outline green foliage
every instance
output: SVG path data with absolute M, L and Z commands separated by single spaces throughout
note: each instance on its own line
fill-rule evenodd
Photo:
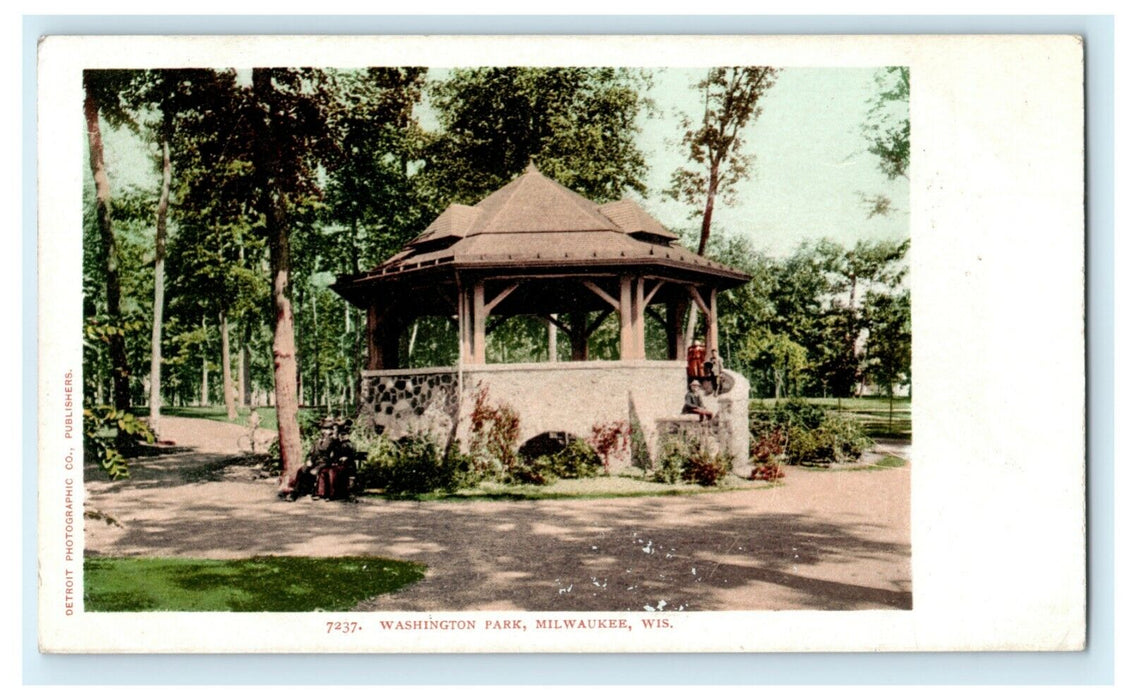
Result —
M 86 557 L 84 564 L 84 607 L 89 612 L 198 611 L 258 612 L 352 611 L 358 603 L 371 597 L 392 592 L 422 579 L 426 567 L 416 563 L 369 557 L 272 557 L 226 560 L 167 558 L 122 558 Z
M 629 409 L 629 426 L 630 446 L 631 466 L 645 473 L 649 472 L 653 467 L 652 461 L 643 430 L 642 424 L 637 412 L 633 398 L 629 395 L 628 405 Z
M 155 437 L 149 426 L 132 414 L 107 405 L 100 405 L 83 410 L 84 450 L 92 455 L 101 468 L 109 474 L 112 479 L 124 479 L 129 477 L 129 468 L 120 449 L 142 440 L 148 443 L 154 443 Z
M 444 454 L 432 438 L 425 434 L 412 434 L 395 441 L 362 431 L 353 440 L 354 448 L 367 454 L 365 460 L 358 465 L 357 484 L 360 489 L 381 489 L 389 495 L 419 495 L 438 491 L 452 492 L 478 484 L 482 476 L 470 459 L 453 448 Z
M 426 150 L 425 179 L 440 207 L 453 200 L 470 205 L 514 178 L 532 161 L 547 176 L 591 199 L 602 202 L 620 198 L 628 188 L 645 195 L 646 163 L 635 141 L 638 114 L 646 107 L 639 93 L 646 87 L 646 76 L 628 69 L 495 67 L 451 70 L 450 77 L 434 85 L 430 97 L 442 129 Z
M 542 461 L 544 467 L 549 469 L 554 476 L 567 479 L 591 478 L 599 475 L 602 464 L 601 458 L 589 443 L 583 440 L 571 440 L 564 448 L 555 454 L 539 457 L 535 462 Z
M 909 86 L 909 68 L 905 66 L 890 66 L 877 73 L 874 82 L 878 92 L 871 101 L 863 131 L 869 142 L 868 152 L 878 157 L 880 170 L 891 180 L 900 177 L 908 177 L 910 157 Z
M 553 484 L 557 479 L 556 466 L 552 457 L 548 456 L 539 456 L 531 462 L 521 461 L 514 466 L 506 475 L 507 481 L 512 483 L 538 485 L 539 486 Z
M 732 470 L 732 456 L 722 449 L 711 449 L 700 440 L 688 435 L 668 435 L 663 438 L 660 447 L 659 463 L 652 477 L 661 483 L 674 484 L 680 481 L 705 486 L 715 486 Z
M 859 421 L 802 400 L 780 401 L 766 418 L 762 412 L 753 411 L 750 426 L 754 461 L 770 463 L 780 453 L 788 464 L 818 463 L 839 463 L 857 460 L 865 450 L 873 444 Z

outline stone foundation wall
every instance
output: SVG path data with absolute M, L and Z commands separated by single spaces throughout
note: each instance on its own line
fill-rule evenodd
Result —
M 362 372 L 361 401 L 358 424 L 394 439 L 413 432 L 429 432 L 442 441 L 450 434 L 458 413 L 458 388 L 457 373 L 451 367 L 423 370 L 382 370 Z
M 425 430 L 444 442 L 458 419 L 457 436 L 464 445 L 469 444 L 469 418 L 475 391 L 486 389 L 491 403 L 508 403 L 520 418 L 520 443 L 544 432 L 567 432 L 582 438 L 590 436 L 594 424 L 630 420 L 629 399 L 633 403 L 652 459 L 656 456 L 659 440 L 659 421 L 679 419 L 686 390 L 685 364 L 680 361 L 606 361 L 476 366 L 462 369 L 396 370 L 365 371 L 362 375 L 362 403 L 359 422 L 394 438 L 413 432 Z M 748 382 L 740 375 L 726 371 L 734 387 L 720 396 L 705 396 L 706 407 L 717 414 L 715 430 L 734 456 L 735 464 L 744 466 L 748 452 Z

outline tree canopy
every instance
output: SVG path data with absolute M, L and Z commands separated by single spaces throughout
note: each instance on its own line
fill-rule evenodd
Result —
M 84 108 L 90 146 L 90 180 L 84 194 L 84 351 L 86 404 L 114 404 L 119 411 L 159 400 L 163 404 L 277 405 L 292 461 L 298 457 L 297 424 L 281 417 L 303 405 L 349 412 L 356 404 L 365 319 L 327 286 L 336 274 L 366 270 L 392 254 L 451 202 L 473 203 L 521 173 L 531 161 L 549 177 L 599 203 L 645 193 L 650 162 L 639 142 L 640 123 L 652 113 L 648 72 L 615 68 L 469 68 L 438 72 L 416 67 L 383 67 L 358 70 L 89 70 L 84 77 Z M 748 272 L 752 282 L 719 295 L 721 351 L 728 366 L 747 373 L 757 395 L 850 395 L 869 383 L 889 392 L 909 379 L 909 296 L 906 283 L 907 241 L 867 237 L 851 247 L 810 236 L 788 256 L 772 257 L 757 249 L 755 231 L 742 236 L 715 234 L 709 256 Z M 703 219 L 698 248 L 706 250 L 713 200 L 730 201 L 754 159 L 745 142 L 778 72 L 771 67 L 710 68 L 700 85 L 705 115 L 683 122 L 683 157 L 675 167 L 670 194 L 696 208 Z M 908 113 L 899 112 L 908 96 L 908 71 L 892 68 L 872 102 L 871 147 L 889 178 L 908 177 Z M 490 361 L 536 361 L 548 358 L 545 320 L 517 317 L 497 322 L 486 350 Z M 449 318 L 428 316 L 403 329 L 400 354 L 412 366 L 450 364 L 458 349 Z M 100 139 L 116 129 L 135 132 L 153 167 L 142 187 L 116 186 Z M 615 359 L 619 335 L 612 318 L 592 331 L 591 359 Z M 569 338 L 562 332 L 557 356 L 569 357 Z

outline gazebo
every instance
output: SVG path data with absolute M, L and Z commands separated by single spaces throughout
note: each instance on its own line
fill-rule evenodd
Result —
M 718 348 L 717 294 L 748 282 L 747 274 L 686 250 L 669 231 L 629 198 L 600 206 L 544 176 L 531 164 L 522 175 L 473 206 L 452 204 L 401 251 L 367 273 L 340 276 L 332 288 L 367 314 L 367 363 L 362 375 L 360 420 L 396 435 L 419 429 L 465 433 L 459 426 L 473 392 L 483 390 L 514 407 L 520 415 L 522 440 L 548 431 L 585 435 L 596 421 L 637 420 L 653 446 L 656 421 L 678 415 L 686 388 L 687 315 L 691 304 L 698 306 L 707 353 Z M 516 316 L 537 317 L 544 325 L 548 350 L 546 363 L 487 364 L 487 338 L 499 323 Z M 408 368 L 401 352 L 402 336 L 415 320 L 425 317 L 444 317 L 453 321 L 458 351 L 455 366 Z M 726 392 L 715 397 L 736 458 L 743 463 L 747 448 L 747 381 L 726 370 Z M 618 318 L 618 356 L 612 359 L 589 360 L 589 338 L 614 313 Z M 646 318 L 662 333 L 661 356 L 647 358 Z M 566 336 L 571 351 L 564 362 L 556 354 L 558 331 Z

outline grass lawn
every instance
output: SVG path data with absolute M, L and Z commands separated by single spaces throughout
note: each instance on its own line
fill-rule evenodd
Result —
M 319 558 L 303 557 L 261 557 L 227 560 L 174 558 L 120 558 L 86 557 L 84 607 L 89 612 L 196 611 L 268 612 L 347 611 L 369 597 L 394 591 L 423 578 L 425 567 L 416 563 L 364 557 Z
M 244 426 L 249 426 L 250 408 L 237 408 L 237 418 L 233 421 L 228 420 L 226 410 L 222 404 L 214 406 L 170 407 L 161 407 L 162 415 L 190 418 L 196 418 L 235 423 Z M 272 430 L 277 430 L 277 416 L 275 407 L 258 407 L 258 412 L 260 416 L 260 428 Z M 148 416 L 148 407 L 135 407 L 130 410 L 140 416 Z M 299 415 L 317 415 L 316 411 L 312 409 L 300 409 Z
M 839 412 L 860 422 L 868 437 L 901 440 L 910 440 L 912 436 L 912 421 L 911 398 L 895 398 L 893 402 L 893 410 L 891 415 L 889 399 L 883 397 L 839 398 L 805 398 L 805 402 Z M 759 399 L 750 402 L 750 410 L 772 410 L 777 402 L 775 399 Z

